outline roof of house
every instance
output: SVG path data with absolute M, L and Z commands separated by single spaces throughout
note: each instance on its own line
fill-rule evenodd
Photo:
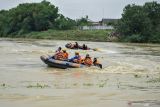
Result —
M 103 18 L 102 21 L 104 23 L 115 21 L 119 20 L 117 19 L 116 19 L 106 18 L 108 19 Z

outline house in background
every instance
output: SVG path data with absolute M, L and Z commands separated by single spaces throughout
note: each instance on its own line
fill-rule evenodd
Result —
M 106 29 L 110 30 L 114 29 L 111 23 L 113 23 L 117 21 L 117 19 L 102 19 L 101 21 L 97 22 L 96 22 L 89 20 L 89 24 L 90 23 L 92 24 L 89 26 L 81 26 L 80 29 L 83 30 L 108 30 Z

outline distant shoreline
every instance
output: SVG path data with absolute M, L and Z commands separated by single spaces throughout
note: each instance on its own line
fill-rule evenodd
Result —
M 99 42 L 109 42 L 126 43 L 139 43 L 137 42 L 123 41 L 123 39 L 119 39 L 119 38 L 112 36 L 114 37 L 110 37 L 110 32 L 111 34 L 112 30 L 46 30 L 48 31 L 34 32 L 33 32 L 21 35 L 13 35 L 1 36 L 0 39 L 7 40 L 15 39 L 16 40 L 20 39 L 21 40 L 35 40 L 39 39 L 44 40 L 59 40 L 76 41 L 82 41 Z M 160 44 L 160 43 L 144 42 L 141 44 L 145 43 L 154 44 Z
M 37 32 L 33 32 L 21 35 L 13 35 L 1 36 L 0 38 L 7 38 L 24 39 L 38 39 L 55 40 L 63 40 L 80 41 L 85 41 L 102 42 L 109 42 L 109 41 L 111 42 L 108 38 L 111 31 L 112 30 L 49 30 L 47 31 Z

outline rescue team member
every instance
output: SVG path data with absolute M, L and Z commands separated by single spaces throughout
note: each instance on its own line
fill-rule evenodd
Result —
M 55 59 L 55 56 L 58 56 L 56 55 L 62 52 L 62 48 L 60 47 L 59 46 L 57 50 L 56 50 L 54 55 L 49 57 L 48 59 L 52 58 Z
M 50 57 L 47 59 L 54 58 L 52 59 L 63 60 L 67 60 L 68 58 L 68 54 L 64 48 L 63 51 L 61 47 L 60 47 L 54 52 L 56 53 L 52 56 L 48 56 Z
M 75 56 L 68 60 L 69 62 L 80 63 L 82 62 L 82 59 L 80 55 L 79 56 L 79 52 L 75 52 Z
M 80 48 L 79 47 L 79 46 L 78 42 L 75 42 L 74 47 L 76 49 Z
M 61 60 L 67 60 L 69 55 L 64 48 L 63 50 L 59 52 L 54 55 L 54 59 Z
M 82 47 L 83 50 L 87 50 L 88 49 L 87 45 L 83 44 Z
M 54 59 L 59 60 L 63 60 L 63 53 L 64 52 L 60 51 L 58 52 L 54 55 Z
M 91 58 L 89 54 L 88 53 L 84 59 L 83 65 L 84 64 L 88 66 L 91 66 L 93 63 Z

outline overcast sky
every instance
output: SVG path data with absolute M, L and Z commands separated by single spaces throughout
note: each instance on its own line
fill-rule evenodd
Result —
M 123 8 L 128 4 L 133 4 L 141 5 L 147 2 L 154 1 L 152 0 L 46 0 L 49 1 L 59 8 L 60 13 L 61 13 L 65 16 L 73 19 L 82 18 L 80 17 L 88 15 L 90 20 L 96 21 L 100 20 L 103 18 L 120 18 L 123 11 Z M 43 0 L 0 0 L 0 10 L 3 9 L 9 9 L 16 6 L 21 3 L 32 2 L 40 2 Z M 160 4 L 160 0 L 153 0 L 159 2 Z

